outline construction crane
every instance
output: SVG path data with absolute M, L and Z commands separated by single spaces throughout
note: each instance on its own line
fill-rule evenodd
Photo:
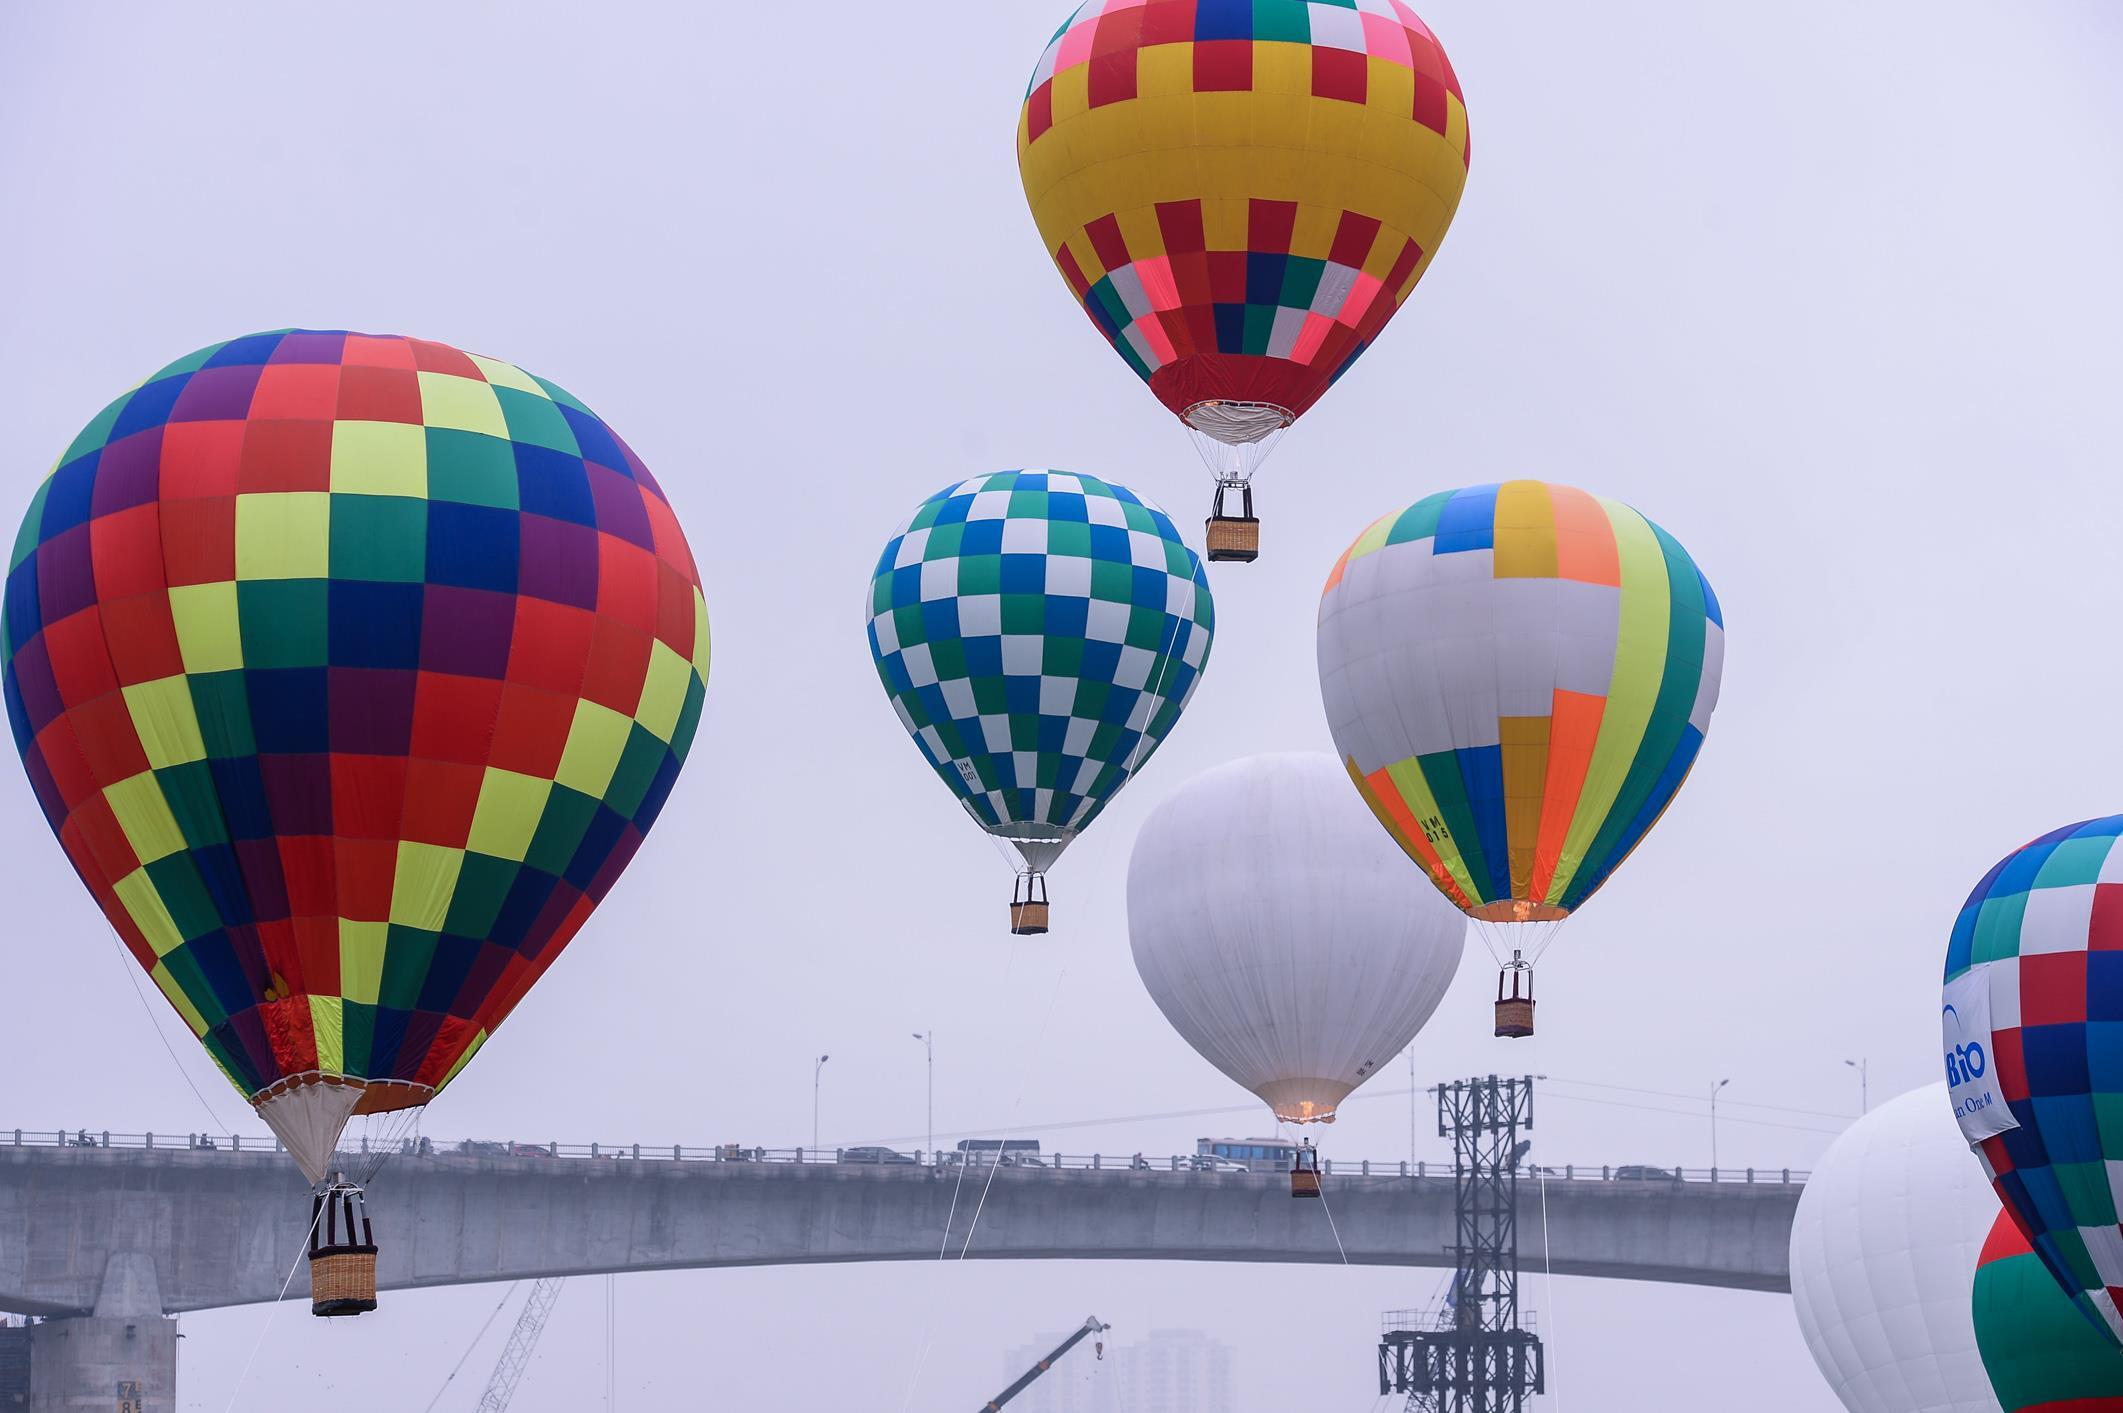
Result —
M 564 1283 L 563 1278 L 544 1278 L 536 1281 L 477 1407 L 477 1413 L 505 1413 L 527 1367 L 535 1347 Z
M 1038 1361 L 1030 1370 L 982 1407 L 981 1413 L 994 1413 L 1013 1400 L 1084 1339 L 1091 1335 L 1104 1332 L 1111 1327 L 1099 1321 L 1096 1316 L 1092 1316 L 1078 1329 L 1047 1355 Z M 1096 1345 L 1099 1359 L 1103 1359 L 1103 1341 Z

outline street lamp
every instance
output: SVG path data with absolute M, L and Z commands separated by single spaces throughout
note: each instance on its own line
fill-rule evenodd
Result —
M 812 1149 L 816 1150 L 819 1146 L 819 1102 L 821 1077 L 823 1065 L 829 1060 L 830 1056 L 822 1053 L 814 1062 L 814 1117 Z
M 913 1033 L 912 1037 L 924 1043 L 927 1057 L 927 1147 L 933 1163 L 934 1157 L 933 1097 L 933 1030 L 927 1032 Z
M 1711 1087 L 1709 1095 L 1711 1136 L 1712 1180 L 1715 1181 L 1718 1164 L 1717 1145 L 1716 1106 L 1719 1092 L 1731 1082 L 1728 1077 L 1719 1081 Z
M 1861 1114 L 1869 1112 L 1869 1057 L 1856 1060 L 1843 1060 L 1845 1065 L 1859 1070 L 1861 1081 Z

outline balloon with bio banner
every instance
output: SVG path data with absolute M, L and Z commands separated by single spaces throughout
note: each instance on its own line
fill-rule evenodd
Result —
M 2117 1303 L 2123 1283 L 2123 1242 L 2116 1191 L 2123 1165 L 2123 865 L 2123 815 L 2056 828 L 2005 856 L 1978 883 L 1960 910 L 1948 940 L 1941 1011 L 1942 1043 L 1951 1108 L 1977 1160 L 2045 1268 L 2111 1343 L 2123 1334 Z

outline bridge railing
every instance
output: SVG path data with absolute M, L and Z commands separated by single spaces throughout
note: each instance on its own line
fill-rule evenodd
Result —
M 985 1170 L 998 1160 L 992 1151 L 901 1152 L 880 1147 L 822 1149 L 753 1147 L 744 1145 L 665 1145 L 468 1140 L 442 1141 L 415 1137 L 393 1145 L 392 1158 L 445 1161 L 464 1158 L 509 1158 L 552 1161 L 660 1161 L 800 1165 L 842 1165 Z M 274 1153 L 282 1149 L 272 1135 L 124 1133 L 106 1130 L 16 1130 L 0 1130 L 0 1146 L 88 1148 L 227 1153 Z M 1521 1181 L 1756 1184 L 1801 1185 L 1809 1176 L 1804 1170 L 1741 1168 L 1701 1169 L 1644 1165 L 1564 1165 L 1524 1165 L 1518 1175 Z M 1001 1157 L 1002 1166 L 1037 1171 L 1130 1171 L 1153 1174 L 1210 1171 L 1282 1172 L 1280 1163 L 1206 1159 L 1198 1155 L 1012 1153 Z M 1450 1179 L 1450 1162 L 1321 1158 L 1322 1174 L 1339 1178 L 1402 1179 Z M 348 1156 L 376 1156 L 364 1139 L 341 1150 Z

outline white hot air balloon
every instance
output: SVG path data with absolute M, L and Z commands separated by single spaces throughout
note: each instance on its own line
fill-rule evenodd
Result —
M 1149 994 L 1179 1034 L 1212 1064 L 1267 1103 L 1280 1121 L 1330 1122 L 1343 1099 L 1408 1044 L 1441 1002 L 1463 955 L 1466 919 L 1434 890 L 1355 797 L 1342 764 L 1324 753 L 1253 756 L 1203 773 L 1156 808 L 1140 830 L 1128 872 L 1128 917 L 1134 960 Z
M 2001 1207 L 1968 1150 L 1939 1083 L 1901 1096 L 1858 1121 L 1832 1144 L 1807 1184 L 1796 1212 L 1790 1247 L 1792 1290 L 1802 1335 L 1832 1389 L 1850 1413 L 2000 1413 L 1977 1348 L 1971 1313 L 1971 1295 L 1979 1250 Z

